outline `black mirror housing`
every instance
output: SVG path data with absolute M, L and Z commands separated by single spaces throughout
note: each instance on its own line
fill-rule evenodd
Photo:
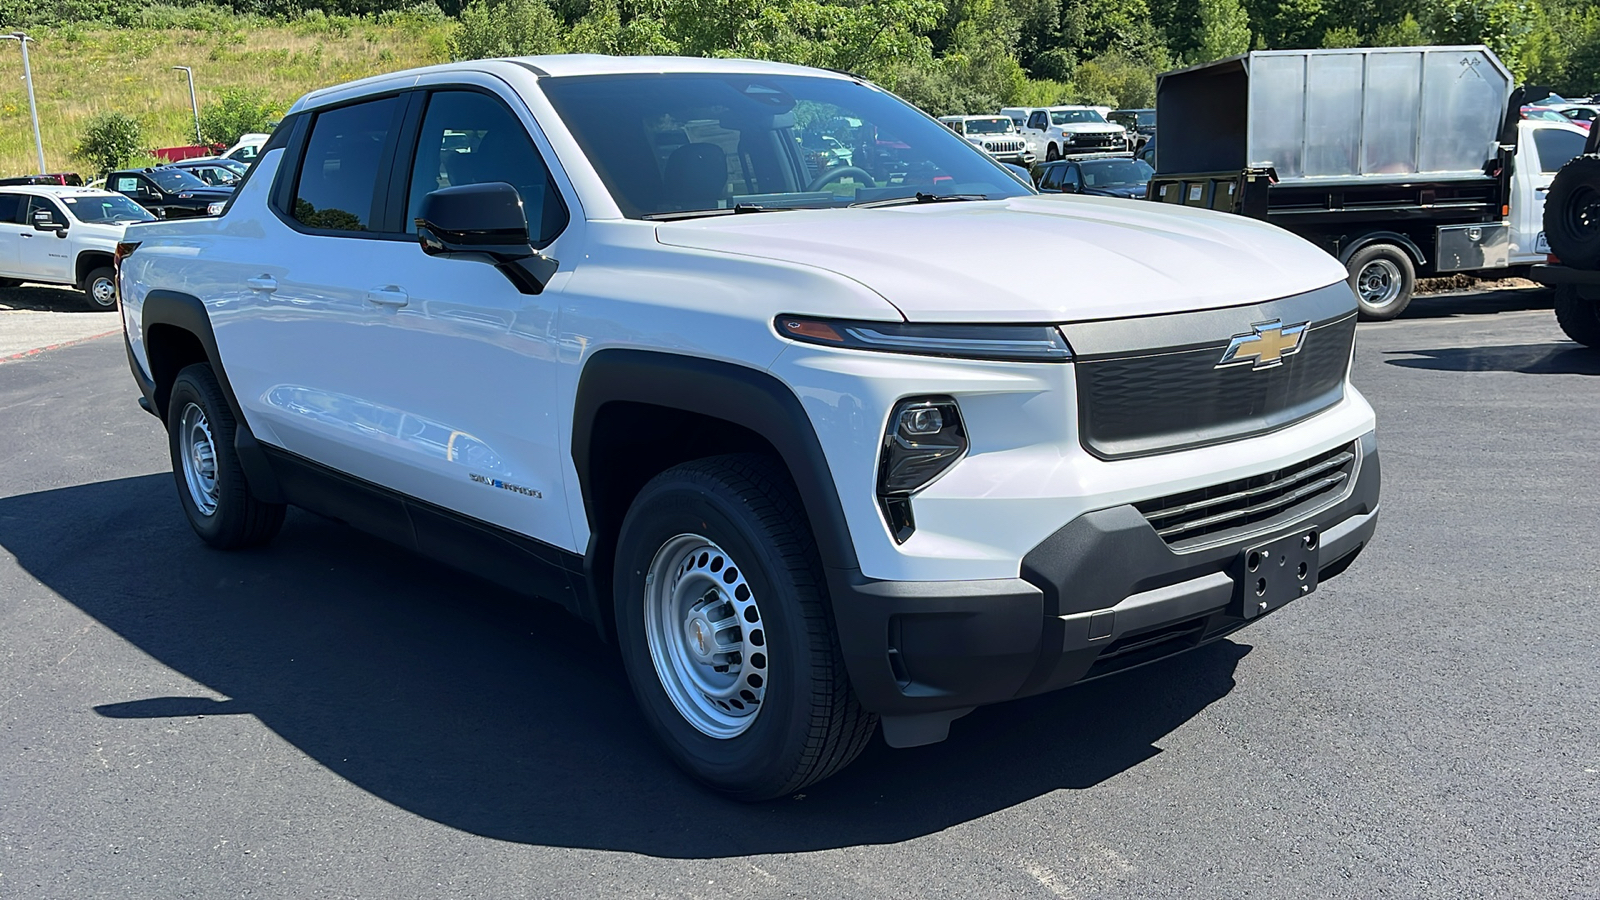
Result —
M 450 258 L 474 259 L 493 264 L 524 293 L 539 294 L 556 271 L 557 263 L 534 248 L 529 237 L 527 217 L 519 192 L 507 182 L 494 182 L 446 187 L 432 192 L 424 197 L 415 222 L 421 249 L 429 255 Z

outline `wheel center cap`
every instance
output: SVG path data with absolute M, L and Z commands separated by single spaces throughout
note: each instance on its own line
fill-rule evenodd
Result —
M 710 622 L 701 615 L 696 614 L 690 617 L 685 624 L 685 632 L 690 650 L 703 662 L 709 662 L 713 656 L 714 644 Z

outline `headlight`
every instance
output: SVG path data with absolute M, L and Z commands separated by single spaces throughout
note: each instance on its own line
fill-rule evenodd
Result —
M 1071 359 L 1071 349 L 1057 327 L 1049 325 L 1001 325 L 927 324 L 820 319 L 781 315 L 775 322 L 779 334 L 798 341 L 842 348 L 941 357 L 998 361 L 1041 362 L 1065 362 Z
M 968 444 L 958 406 L 950 397 L 929 397 L 901 400 L 891 413 L 883 442 L 877 490 L 879 502 L 887 523 L 897 543 L 903 543 L 915 532 L 910 500 L 912 494 L 925 487 L 947 470 L 965 454 Z
M 219 201 L 208 204 L 206 210 L 208 216 L 220 216 L 226 205 L 224 201 Z

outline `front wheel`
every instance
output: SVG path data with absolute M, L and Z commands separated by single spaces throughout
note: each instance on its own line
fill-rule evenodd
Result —
M 1554 303 L 1556 319 L 1563 332 L 1572 340 L 1591 348 L 1600 348 L 1600 300 L 1592 300 L 1582 297 L 1574 285 L 1562 285 L 1557 288 Z
M 617 632 L 627 674 L 648 726 L 670 756 L 691 775 L 715 789 L 744 800 L 763 800 L 791 793 L 844 767 L 866 747 L 877 719 L 861 709 L 851 689 L 829 615 L 821 565 L 797 495 L 782 469 L 763 456 L 735 455 L 698 460 L 672 468 L 653 479 L 634 500 L 621 529 L 614 576 Z
M 1361 318 L 1380 321 L 1392 319 L 1400 315 L 1411 301 L 1415 285 L 1415 270 L 1409 255 L 1401 247 L 1388 243 L 1376 243 L 1360 248 L 1347 263 L 1350 284 L 1356 295 Z
M 1047 162 L 1059 160 L 1061 158 L 1061 154 L 1056 144 L 1052 143 L 1048 145 L 1045 159 Z
M 180 371 L 170 392 L 168 406 L 169 449 L 181 505 L 192 528 L 204 542 L 218 549 L 238 549 L 270 542 L 282 525 L 286 509 L 283 504 L 263 503 L 251 494 L 233 442 L 238 426 L 209 364 L 194 364 Z
M 116 308 L 118 297 L 114 270 L 110 267 L 101 267 L 92 271 L 85 280 L 83 288 L 87 301 L 92 308 L 98 310 L 112 310 Z

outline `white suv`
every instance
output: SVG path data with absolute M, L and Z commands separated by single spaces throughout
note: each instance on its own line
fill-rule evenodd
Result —
M 702 781 L 741 798 L 783 796 L 846 765 L 881 727 L 894 747 L 939 741 L 972 708 L 1067 686 L 1213 641 L 1304 594 L 1348 566 L 1372 535 L 1379 507 L 1373 411 L 1347 380 L 1357 313 L 1343 268 L 1314 245 L 1249 219 L 1166 205 L 1034 194 L 985 153 L 881 89 L 844 74 L 742 60 L 577 56 L 462 62 L 312 92 L 293 106 L 222 217 L 138 226 L 119 250 L 126 337 L 145 406 L 166 424 L 181 505 L 198 536 L 219 549 L 266 543 L 282 525 L 285 504 L 301 505 L 571 610 L 617 643 L 644 718 L 669 754 Z M 816 170 L 794 137 L 799 127 L 823 129 L 854 149 L 850 164 Z M 994 278 L 1043 259 L 1066 277 L 1047 285 Z
M 1044 108 L 1004 108 L 1001 113 L 1011 118 L 1035 155 L 1046 162 L 1081 153 L 1120 152 L 1130 149 L 1128 135 L 1121 126 L 1107 121 L 1098 108 L 1086 106 L 1057 106 Z
M 127 225 L 149 221 L 155 218 L 123 195 L 92 188 L 43 185 L 0 187 L 0 286 L 14 286 L 23 282 L 73 286 L 83 291 L 92 308 L 107 310 L 116 308 L 117 295 L 113 269 L 113 255 Z

